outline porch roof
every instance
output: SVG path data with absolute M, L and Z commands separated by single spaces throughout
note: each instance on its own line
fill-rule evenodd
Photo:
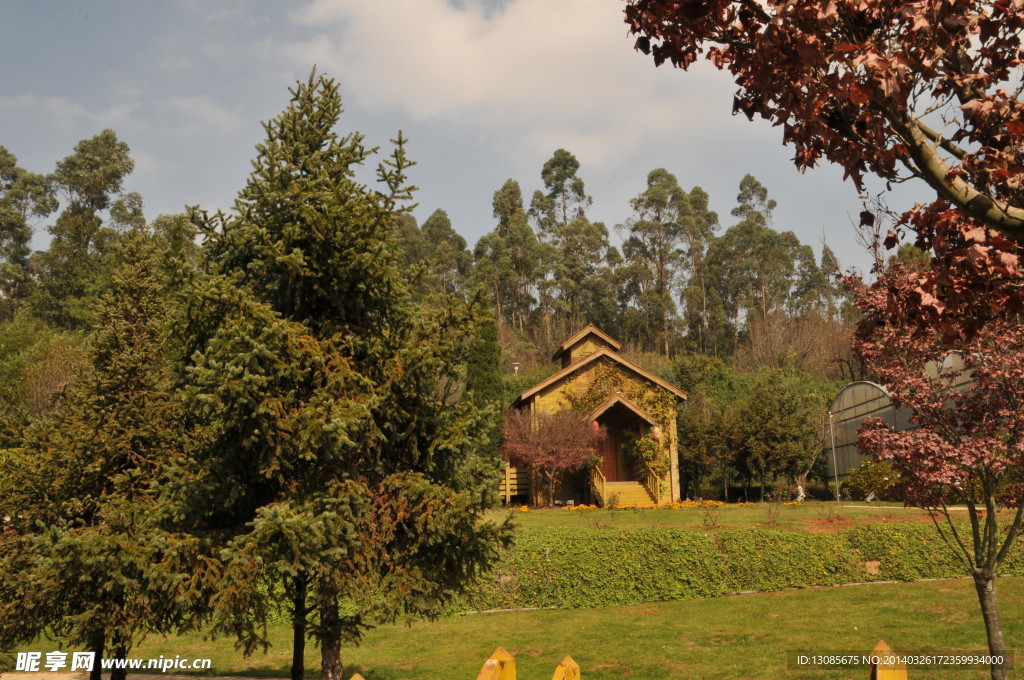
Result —
M 631 400 L 620 394 L 615 394 L 594 409 L 587 417 L 590 420 L 595 420 L 618 403 L 622 405 L 643 420 L 649 425 L 653 427 L 657 425 L 656 421 L 645 411 Z

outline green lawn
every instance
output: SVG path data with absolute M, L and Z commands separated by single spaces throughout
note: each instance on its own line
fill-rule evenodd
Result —
M 500 644 L 516 655 L 520 680 L 547 680 L 562 657 L 568 653 L 578 660 L 585 680 L 772 678 L 817 680 L 868 679 L 866 669 L 839 671 L 803 671 L 787 668 L 787 650 L 869 652 L 881 637 L 897 651 L 984 650 L 984 630 L 971 581 L 965 580 L 784 591 L 777 593 L 586 610 L 538 611 L 467 615 L 406 626 L 386 626 L 370 631 L 360 647 L 345 650 L 346 678 L 357 670 L 369 680 L 474 680 L 487 656 Z M 134 653 L 139 656 L 211 656 L 216 675 L 287 675 L 289 631 L 284 624 L 272 629 L 274 646 L 270 653 L 245 659 L 232 648 L 231 640 L 204 641 L 198 637 L 148 640 Z M 1024 579 L 1001 579 L 999 589 L 1006 635 L 1010 647 L 1024 647 Z M 910 678 L 987 679 L 988 670 L 958 671 L 917 669 Z M 309 651 L 310 674 L 318 673 L 316 649 Z
M 834 531 L 860 524 L 878 521 L 917 521 L 930 522 L 927 513 L 918 509 L 906 508 L 896 503 L 870 503 L 845 502 L 841 504 L 812 501 L 801 504 L 777 507 L 776 525 L 770 525 L 769 504 L 726 504 L 713 508 L 582 510 L 554 509 L 530 509 L 524 512 L 514 507 L 512 514 L 517 525 L 525 527 L 579 527 L 602 528 L 672 527 L 677 528 L 704 529 L 716 521 L 722 529 L 757 528 L 778 528 L 786 530 Z M 500 520 L 508 514 L 507 510 L 489 512 L 489 519 Z

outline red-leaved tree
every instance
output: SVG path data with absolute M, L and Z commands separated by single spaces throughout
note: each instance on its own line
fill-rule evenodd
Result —
M 531 468 L 543 476 L 546 484 L 549 505 L 553 505 L 553 495 L 563 473 L 578 471 L 592 464 L 596 457 L 596 447 L 603 434 L 600 430 L 596 431 L 579 413 L 569 410 L 552 413 L 543 412 L 533 413 L 527 410 L 511 411 L 505 416 L 504 437 L 501 452 L 503 458 L 513 466 Z
M 974 579 L 992 655 L 1005 657 L 1006 651 L 995 587 L 996 574 L 1021 528 L 1024 510 L 1019 491 L 1008 476 L 1024 467 L 1024 413 L 1019 402 L 1024 391 L 1024 326 L 1015 319 L 992 319 L 968 337 L 949 342 L 933 329 L 921 325 L 908 310 L 919 309 L 920 274 L 897 268 L 883 274 L 875 285 L 856 290 L 857 304 L 864 313 L 853 347 L 880 381 L 888 386 L 895 406 L 913 408 L 912 429 L 897 433 L 879 419 L 866 421 L 860 432 L 859 451 L 891 464 L 899 476 L 896 484 L 909 504 L 929 509 L 943 538 Z M 1006 678 L 1006 663 L 992 665 L 992 678 Z M 966 506 L 967 526 L 962 513 L 951 512 L 950 505 Z

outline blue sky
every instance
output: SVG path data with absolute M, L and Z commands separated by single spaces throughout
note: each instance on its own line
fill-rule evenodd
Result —
M 362 130 L 370 144 L 384 147 L 400 128 L 409 139 L 420 223 L 436 208 L 444 208 L 470 245 L 492 228 L 491 197 L 508 177 L 519 181 L 527 197 L 540 187 L 540 169 L 556 148 L 567 148 L 581 160 L 580 174 L 595 201 L 588 215 L 612 228 L 630 217 L 628 201 L 642 190 L 649 170 L 665 166 L 687 189 L 700 184 L 708 193 L 725 229 L 740 180 L 748 171 L 759 179 L 778 202 L 774 227 L 791 231 L 819 251 L 822 233 L 844 264 L 867 268 L 869 258 L 854 238 L 853 223 L 861 208 L 855 188 L 832 166 L 798 174 L 776 128 L 731 115 L 733 86 L 728 76 L 702 64 L 689 72 L 660 68 L 632 49 L 618 0 L 507 0 L 500 2 L 425 0 L 310 0 L 292 3 L 251 0 L 136 2 L 44 2 L 9 0 L 0 5 L 0 36 L 11 59 L 0 93 L 0 141 L 31 171 L 48 172 L 82 140 L 110 127 L 129 145 L 137 165 L 125 188 L 142 193 L 148 217 L 181 211 L 186 204 L 228 209 L 248 174 L 255 144 L 262 138 L 261 121 L 271 118 L 287 104 L 287 88 L 314 66 L 340 81 L 346 108 L 340 130 Z M 913 187 L 917 200 L 929 198 L 923 187 Z M 35 242 L 40 247 L 46 240 L 43 223 Z

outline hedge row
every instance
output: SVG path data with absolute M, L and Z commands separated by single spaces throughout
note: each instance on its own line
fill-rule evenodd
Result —
M 964 576 L 967 572 L 930 524 L 883 523 L 867 525 L 835 533 L 799 533 L 756 529 L 707 533 L 677 529 L 653 528 L 629 530 L 550 528 L 519 529 L 513 546 L 504 552 L 489 578 L 469 593 L 457 609 L 474 610 L 533 607 L 579 608 L 720 596 L 729 593 L 888 580 L 908 580 Z M 1024 576 L 1024 551 L 1014 550 L 1001 572 Z

